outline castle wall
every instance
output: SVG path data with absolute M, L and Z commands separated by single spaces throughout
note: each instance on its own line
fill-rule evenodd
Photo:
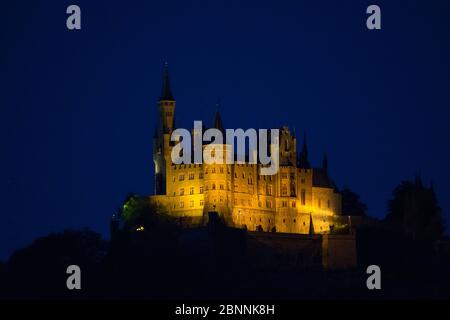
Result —
M 167 195 L 153 198 L 164 205 L 170 215 L 182 218 L 195 217 L 199 219 L 208 212 L 216 210 L 229 226 L 244 227 L 251 231 L 261 230 L 267 232 L 273 231 L 289 233 L 307 234 L 311 232 L 318 233 L 326 233 L 330 231 L 331 219 L 340 209 L 340 195 L 331 188 L 312 187 L 312 170 L 285 166 L 281 167 L 278 174 L 271 176 L 263 176 L 258 174 L 259 166 L 251 164 L 183 164 L 167 166 Z
M 330 232 L 331 217 L 340 214 L 341 206 L 340 195 L 331 187 L 318 187 L 313 184 L 314 169 L 297 167 L 297 155 L 296 140 L 287 127 L 280 128 L 280 165 L 278 173 L 272 176 L 260 175 L 260 165 L 245 163 L 226 164 L 227 155 L 231 152 L 231 146 L 224 144 L 203 145 L 203 152 L 207 147 L 212 159 L 217 155 L 222 158 L 221 164 L 205 161 L 201 164 L 172 164 L 171 153 L 173 145 L 170 140 L 170 135 L 174 128 L 175 101 L 163 100 L 159 102 L 160 126 L 154 140 L 154 155 L 156 196 L 150 197 L 151 201 L 157 201 L 172 216 L 189 221 L 205 221 L 208 212 L 215 211 L 229 226 L 245 228 L 251 231 L 259 230 L 301 234 Z

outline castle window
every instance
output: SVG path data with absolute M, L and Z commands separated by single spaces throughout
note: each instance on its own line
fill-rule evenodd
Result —
M 301 183 L 304 184 L 305 182 L 305 178 L 301 178 Z
M 177 195 L 176 194 L 176 192 L 173 192 L 173 196 Z
M 223 167 L 220 167 L 220 173 L 223 173 L 224 172 Z
M 287 201 L 282 201 L 282 207 L 287 207 Z
M 230 174 L 231 174 L 231 170 L 229 165 L 227 168 L 227 173 Z
M 321 208 L 321 199 L 318 199 L 318 207 Z
M 175 177 L 174 175 L 172 180 L 173 180 L 174 183 L 175 181 Z
M 180 174 L 182 175 L 179 175 L 179 181 L 184 181 L 184 174 Z
M 272 208 L 272 204 L 270 200 L 269 202 L 267 199 L 266 203 L 266 207 L 268 208 Z
M 194 193 L 194 187 L 190 187 L 190 195 L 193 195 Z
M 224 198 L 220 197 L 219 202 L 223 202 L 223 199 Z
M 237 172 L 235 172 L 235 178 L 237 178 Z
M 223 184 L 220 184 L 220 190 L 223 190 L 224 188 Z
M 267 195 L 270 196 L 272 195 L 272 186 L 271 185 L 267 185 L 266 190 Z
M 205 168 L 205 174 L 208 174 L 208 168 Z
M 293 222 L 296 223 L 296 219 L 293 219 Z
M 296 206 L 296 201 L 292 201 L 292 208 L 295 208 Z
M 193 180 L 194 178 L 194 173 L 189 173 L 189 180 Z
M 182 200 L 180 203 L 180 208 L 184 208 L 184 203 Z
M 295 197 L 296 195 L 295 189 L 295 185 L 293 184 L 292 183 L 290 191 L 290 195 L 291 197 Z
M 303 226 L 306 226 L 306 224 L 304 220 L 303 222 Z
M 212 173 L 215 173 L 216 171 L 215 167 L 212 168 Z
M 200 189 L 200 194 L 203 194 L 203 186 L 201 186 Z
M 282 173 L 281 178 L 283 179 L 287 179 L 287 173 Z
M 194 200 L 190 200 L 190 207 L 194 207 Z
M 184 195 L 184 188 L 181 188 L 179 192 L 180 195 Z
M 287 186 L 282 186 L 282 196 L 287 196 Z
M 330 201 L 328 198 L 327 203 L 327 207 L 330 208 Z
M 199 179 L 203 179 L 203 172 L 200 172 L 199 175 Z
M 200 200 L 200 206 L 204 206 L 204 200 Z
M 283 219 L 283 223 L 285 223 L 285 219 Z
M 216 188 L 216 186 L 214 182 L 212 185 L 212 190 L 215 190 Z
M 304 205 L 306 204 L 306 192 L 303 188 L 303 190 L 301 190 L 301 204 Z
M 242 178 L 245 179 L 245 173 L 242 173 Z

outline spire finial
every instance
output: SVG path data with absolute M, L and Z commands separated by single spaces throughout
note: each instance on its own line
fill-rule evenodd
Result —
M 215 112 L 218 113 L 219 111 L 219 110 L 221 103 L 221 99 L 219 98 L 218 97 L 215 105 L 215 109 L 216 107 Z
M 223 123 L 219 110 L 220 102 L 220 98 L 219 100 L 216 104 L 216 108 L 214 116 L 213 124 L 213 128 L 219 129 L 222 133 L 225 133 L 225 131 Z
M 160 100 L 164 100 L 175 101 L 175 100 L 172 94 L 171 89 L 169 73 L 168 68 L 168 64 L 167 59 L 164 63 L 164 64 L 163 85 L 161 95 Z

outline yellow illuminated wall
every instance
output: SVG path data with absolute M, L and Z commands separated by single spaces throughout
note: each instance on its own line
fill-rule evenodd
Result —
M 304 169 L 289 165 L 282 165 L 277 174 L 272 176 L 259 175 L 259 166 L 254 164 L 181 164 L 181 165 L 166 165 L 166 195 L 150 196 L 151 201 L 163 206 L 170 215 L 181 218 L 188 218 L 189 223 L 193 225 L 204 223 L 204 217 L 211 211 L 217 211 L 227 224 L 234 227 L 245 227 L 249 230 L 256 230 L 306 234 L 311 232 L 318 233 L 326 233 L 330 231 L 331 216 L 341 214 L 341 196 L 332 188 L 313 186 L 313 169 Z M 166 153 L 166 161 L 170 161 L 170 147 Z

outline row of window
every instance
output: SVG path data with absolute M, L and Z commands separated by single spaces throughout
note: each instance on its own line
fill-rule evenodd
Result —
M 306 191 L 302 189 L 300 200 L 302 205 L 306 205 Z M 272 190 L 271 186 L 267 186 L 267 195 L 272 196 Z M 179 195 L 181 196 L 185 195 L 185 188 L 179 188 Z M 189 195 L 194 195 L 195 191 L 194 187 L 189 187 Z M 282 207 L 288 207 L 288 201 L 283 199 L 282 203 Z M 199 193 L 202 194 L 204 193 L 204 187 L 200 185 L 199 189 Z M 318 207 L 321 208 L 322 206 L 322 199 L 318 199 Z M 269 200 L 266 204 L 266 208 L 272 208 L 271 203 Z M 296 201 L 291 201 L 291 207 L 294 208 L 296 207 Z M 214 182 L 211 186 L 211 190 L 216 190 L 216 185 Z M 224 190 L 224 185 L 219 183 L 219 190 Z M 330 208 L 331 204 L 329 199 L 327 199 L 327 208 Z M 251 201 L 252 200 L 248 200 L 248 205 L 252 207 Z M 263 207 L 260 201 L 258 204 L 259 207 Z M 242 199 L 242 205 L 245 205 L 245 201 Z M 237 199 L 235 199 L 235 205 L 237 205 Z M 174 192 L 173 195 L 176 196 L 176 192 Z M 208 190 L 208 186 L 206 186 L 206 190 Z
M 195 174 L 193 173 L 189 173 L 188 175 L 188 179 L 190 180 L 194 180 L 195 178 Z M 185 179 L 185 174 L 180 174 L 178 177 L 178 181 L 184 181 Z M 248 184 L 253 185 L 253 177 L 249 176 L 251 177 L 248 177 L 247 182 Z M 199 179 L 203 179 L 203 172 L 200 172 L 199 175 Z M 272 176 L 268 176 L 267 180 L 270 181 L 272 181 Z M 301 181 L 304 185 L 305 182 L 305 179 L 303 178 L 302 177 Z M 242 178 L 245 179 L 245 173 L 242 173 Z M 213 168 L 211 173 L 215 173 L 215 168 Z M 238 178 L 237 173 L 235 173 L 235 178 Z M 221 174 L 224 168 L 220 168 Z M 173 182 L 175 182 L 175 175 L 173 178 Z M 206 169 L 205 174 L 208 174 L 208 170 L 207 171 Z M 264 180 L 266 180 L 266 176 L 264 176 Z M 259 180 L 259 175 L 258 178 Z
M 189 207 L 191 207 L 191 208 L 195 206 L 195 202 L 194 200 L 190 200 L 189 203 Z M 185 208 L 185 203 L 184 201 L 180 201 L 179 204 L 179 208 Z M 201 206 L 204 206 L 204 201 L 202 198 L 199 202 L 200 207 Z M 173 204 L 173 208 L 175 209 L 176 208 L 176 204 Z

